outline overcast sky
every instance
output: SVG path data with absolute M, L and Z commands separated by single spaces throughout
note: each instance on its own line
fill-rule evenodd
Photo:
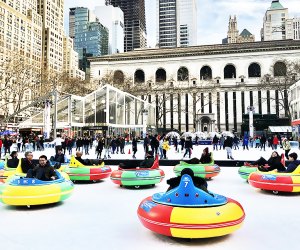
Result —
M 260 30 L 262 26 L 262 21 L 266 10 L 270 7 L 272 0 L 197 0 L 198 18 L 198 44 L 216 44 L 221 43 L 222 39 L 227 36 L 229 15 L 236 15 L 237 17 L 239 33 L 246 27 L 256 37 L 256 41 L 260 41 Z M 155 23 L 156 19 L 156 0 L 145 0 L 146 8 L 147 29 L 148 43 L 149 46 L 154 47 L 156 42 L 156 27 Z M 68 11 L 70 7 L 87 7 L 93 10 L 95 6 L 99 6 L 104 5 L 105 0 L 65 0 L 65 29 L 68 34 Z M 284 7 L 289 9 L 289 17 L 300 17 L 300 0 L 281 0 L 280 2 Z

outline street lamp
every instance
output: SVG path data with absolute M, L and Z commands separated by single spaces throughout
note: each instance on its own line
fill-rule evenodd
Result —
M 248 105 L 247 110 L 249 114 L 249 137 L 250 135 L 253 139 L 254 134 L 253 119 L 253 114 L 255 111 L 255 107 L 253 106 L 249 106 Z
M 145 138 L 147 131 L 147 125 L 148 115 L 148 111 L 145 107 L 143 110 L 142 108 L 143 122 L 143 138 Z

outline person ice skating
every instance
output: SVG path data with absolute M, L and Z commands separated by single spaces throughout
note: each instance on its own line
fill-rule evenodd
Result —
M 219 140 L 216 134 L 213 138 L 212 142 L 213 144 L 213 150 L 216 150 L 217 152 L 218 148 L 218 144 Z
M 183 158 L 188 154 L 190 159 L 191 157 L 191 155 L 193 147 L 192 141 L 192 137 L 188 137 L 186 140 L 184 145 L 185 149 L 185 155 L 184 153 Z
M 282 146 L 284 151 L 285 151 L 285 156 L 288 161 L 289 158 L 289 153 L 291 149 L 290 141 L 286 138 L 284 138 L 282 142 Z
M 229 136 L 228 135 L 224 142 L 224 146 L 226 151 L 227 151 L 227 159 L 229 159 L 234 160 L 232 156 L 232 150 L 233 142 L 233 138 Z
M 166 155 L 168 150 L 170 149 L 169 143 L 167 138 L 165 138 L 162 144 L 163 154 L 163 159 L 167 159 L 167 155 Z
M 138 141 L 136 137 L 137 136 L 135 136 L 132 141 L 132 148 L 133 156 L 132 156 L 135 160 L 136 156 L 135 155 L 137 151 L 137 145 Z
M 249 140 L 248 136 L 244 136 L 243 141 L 243 149 L 244 151 L 246 147 L 247 150 L 249 150 L 248 143 L 249 145 Z

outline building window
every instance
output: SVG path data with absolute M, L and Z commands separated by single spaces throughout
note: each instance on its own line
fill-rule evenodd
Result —
M 156 82 L 159 83 L 166 82 L 166 71 L 163 69 L 161 68 L 157 70 L 156 73 Z
M 124 82 L 124 75 L 122 71 L 118 70 L 114 72 L 114 76 L 113 83 L 116 84 L 123 84 Z
M 185 67 L 181 67 L 178 69 L 177 76 L 177 80 L 180 81 L 187 81 L 189 78 L 189 72 L 187 68 Z
M 143 70 L 136 70 L 134 77 L 134 82 L 137 83 L 144 83 L 145 81 L 145 75 Z
M 248 69 L 248 75 L 249 79 L 251 77 L 261 77 L 261 69 L 260 65 L 256 63 L 252 63 L 252 65 L 251 63 Z
M 283 62 L 276 62 L 274 65 L 274 77 L 285 76 L 286 76 L 287 70 L 286 64 Z
M 234 65 L 230 64 L 228 65 L 226 65 L 224 69 L 224 79 L 236 78 L 236 69 Z
M 200 79 L 203 80 L 208 80 L 212 79 L 212 71 L 210 67 L 209 66 L 205 66 L 201 68 L 200 73 Z

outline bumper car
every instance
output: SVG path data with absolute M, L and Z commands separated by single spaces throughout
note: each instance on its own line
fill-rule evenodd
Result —
M 249 184 L 254 187 L 259 189 L 273 191 L 274 194 L 278 194 L 278 192 L 300 192 L 300 166 L 299 166 L 291 173 L 281 173 L 276 171 L 265 172 L 257 171 L 253 173 L 251 173 L 248 179 Z
M 74 187 L 68 176 L 64 173 L 59 173 L 57 170 L 56 172 L 58 179 L 51 181 L 43 181 L 33 178 L 26 178 L 19 175 L 14 175 L 8 178 L 5 184 L 0 186 L 0 202 L 8 205 L 17 206 L 23 206 L 40 205 L 60 202 L 68 198 L 72 193 Z
M 5 163 L 3 160 L 0 160 L 0 169 L 1 171 L 4 167 Z
M 19 159 L 19 164 L 15 167 L 17 168 L 12 168 L 8 167 L 8 163 L 9 159 L 6 159 L 4 163 L 4 168 L 2 169 L 0 169 L 0 183 L 2 183 L 6 182 L 7 178 L 15 174 L 19 174 L 20 175 L 22 174 L 21 165 L 21 160 L 23 159 Z
M 72 156 L 70 160 L 70 162 L 68 166 L 62 166 L 59 170 L 63 172 L 67 173 L 72 181 L 93 181 L 95 182 L 105 178 L 109 177 L 111 173 L 111 168 L 107 166 L 104 166 L 104 162 L 103 161 L 101 165 L 93 165 L 87 166 L 76 160 L 74 156 Z M 100 162 L 99 161 L 94 163 L 96 164 Z
M 250 166 L 245 165 L 243 166 L 241 166 L 238 170 L 238 174 L 239 172 L 240 177 L 246 180 L 248 180 L 249 175 L 253 172 L 255 172 L 259 169 L 255 166 L 249 165 Z
M 180 176 L 181 172 L 184 168 L 189 168 L 193 170 L 194 174 L 194 176 L 201 177 L 206 179 L 210 179 L 213 177 L 217 176 L 220 172 L 220 168 L 218 165 L 214 164 L 212 153 L 211 154 L 212 161 L 210 163 L 200 164 L 190 164 L 183 161 L 180 161 L 180 163 L 174 167 L 174 172 L 176 176 Z
M 194 186 L 191 176 L 183 175 L 179 186 L 165 193 L 157 193 L 144 199 L 140 204 L 137 211 L 138 216 L 141 222 L 145 227 L 154 232 L 162 235 L 183 238 L 206 238 L 227 235 L 240 228 L 245 217 L 243 207 L 235 200 L 216 194 L 208 193 Z
M 118 185 L 123 186 L 131 186 L 137 188 L 141 186 L 146 186 L 150 185 L 154 186 L 162 181 L 165 175 L 163 170 L 159 169 L 159 161 L 157 156 L 151 168 L 145 168 L 137 166 L 134 166 L 132 161 L 127 161 L 131 163 L 128 163 L 126 168 L 120 168 L 120 166 L 118 170 L 113 171 L 110 177 L 113 182 Z M 131 164 L 130 166 L 128 165 Z

